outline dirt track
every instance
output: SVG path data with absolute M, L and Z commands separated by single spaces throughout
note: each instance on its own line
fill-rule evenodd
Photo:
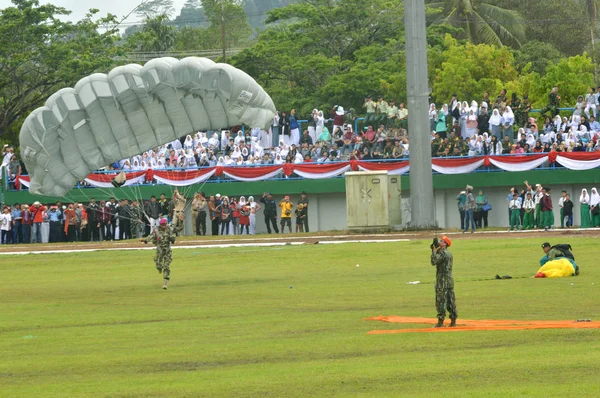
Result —
M 474 233 L 463 233 L 455 231 L 428 231 L 375 234 L 363 234 L 343 232 L 320 232 L 309 234 L 275 235 L 269 235 L 218 237 L 207 236 L 202 238 L 191 236 L 180 238 L 175 246 L 212 246 L 228 244 L 245 244 L 243 245 L 294 242 L 294 243 L 315 244 L 326 241 L 363 241 L 428 240 L 435 236 L 448 235 L 453 239 L 478 239 L 513 238 L 517 239 L 528 238 L 540 238 L 540 240 L 556 241 L 559 236 L 562 240 L 571 239 L 569 243 L 573 243 L 572 239 L 578 237 L 600 237 L 600 229 L 588 229 L 584 230 L 578 229 L 567 230 L 563 229 L 556 229 L 547 232 L 541 231 L 520 231 L 516 232 L 498 231 L 482 231 Z M 0 254 L 8 252 L 27 252 L 32 251 L 41 252 L 45 251 L 94 250 L 101 250 L 125 248 L 138 248 L 145 245 L 135 240 L 122 241 L 116 241 L 89 243 L 80 242 L 74 243 L 62 243 L 11 245 L 0 245 Z

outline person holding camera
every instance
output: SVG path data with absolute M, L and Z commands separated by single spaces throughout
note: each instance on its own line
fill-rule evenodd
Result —
M 289 233 L 292 233 L 292 225 L 291 221 L 292 217 L 292 213 L 294 206 L 292 202 L 290 202 L 290 198 L 287 194 L 278 206 L 281 208 L 281 219 L 280 223 L 281 227 L 281 233 L 284 233 L 285 226 L 287 225 L 289 229 Z
M 451 320 L 450 327 L 455 327 L 457 318 L 456 303 L 454 289 L 454 280 L 452 274 L 453 260 L 453 256 L 447 249 L 452 243 L 450 239 L 446 236 L 442 236 L 439 240 L 436 237 L 430 247 L 432 251 L 431 258 L 431 264 L 436 267 L 436 285 L 435 283 L 437 317 L 438 321 L 434 328 L 443 327 L 446 311 L 447 310 Z
M 266 225 L 268 235 L 271 233 L 271 226 L 272 224 L 275 233 L 279 233 L 278 226 L 277 228 L 276 204 L 273 198 L 271 193 L 265 192 L 259 201 L 265 205 L 264 210 L 265 223 Z M 291 226 L 291 220 L 290 223 Z

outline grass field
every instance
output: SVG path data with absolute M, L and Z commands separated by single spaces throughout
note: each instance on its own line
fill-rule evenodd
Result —
M 429 264 L 429 242 L 414 241 L 402 243 L 315 245 L 255 248 L 175 250 L 170 290 L 160 291 L 162 280 L 154 268 L 152 251 L 0 256 L 2 310 L 0 314 L 0 397 L 201 397 L 426 396 L 482 397 L 486 396 L 596 397 L 600 395 L 600 330 L 477 331 L 473 332 L 366 335 L 372 329 L 399 329 L 407 326 L 362 320 L 375 315 L 435 316 L 433 282 L 436 271 Z M 532 279 L 542 253 L 539 239 L 457 240 L 451 248 L 455 259 L 454 270 L 459 317 L 473 319 L 559 320 L 600 317 L 600 272 L 596 239 L 583 237 L 571 242 L 582 273 L 579 277 L 548 280 Z M 497 274 L 516 277 L 511 280 L 490 280 Z M 405 284 L 419 279 L 420 285 Z

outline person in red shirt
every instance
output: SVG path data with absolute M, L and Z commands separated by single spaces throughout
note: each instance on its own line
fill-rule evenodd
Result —
M 240 207 L 239 212 L 239 218 L 240 232 L 239 230 L 240 235 L 245 235 L 243 234 L 249 235 L 250 215 L 250 206 L 249 206 L 245 203 Z
M 346 155 L 346 152 L 351 153 L 353 149 L 355 142 L 355 135 L 353 131 L 352 130 L 352 125 L 348 124 L 346 127 L 346 130 L 343 136 L 343 145 L 341 151 L 342 155 Z
M 43 216 L 47 209 L 46 207 L 42 205 L 39 201 L 35 201 L 31 207 L 31 213 L 33 222 L 32 237 L 32 243 L 42 243 L 41 229 L 41 225 L 43 221 Z

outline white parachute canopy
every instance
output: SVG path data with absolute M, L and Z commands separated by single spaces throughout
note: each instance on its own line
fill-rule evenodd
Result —
M 91 172 L 119 160 L 131 157 L 197 131 L 219 130 L 243 124 L 253 127 L 268 128 L 276 112 L 272 99 L 255 80 L 244 72 L 229 65 L 217 63 L 205 58 L 191 57 L 185 59 L 161 58 L 151 60 L 143 66 L 131 64 L 115 68 L 108 74 L 94 74 L 82 79 L 72 88 L 62 89 L 51 96 L 44 106 L 33 111 L 26 119 L 20 131 L 21 154 L 30 176 L 30 192 L 37 194 L 62 197 Z

